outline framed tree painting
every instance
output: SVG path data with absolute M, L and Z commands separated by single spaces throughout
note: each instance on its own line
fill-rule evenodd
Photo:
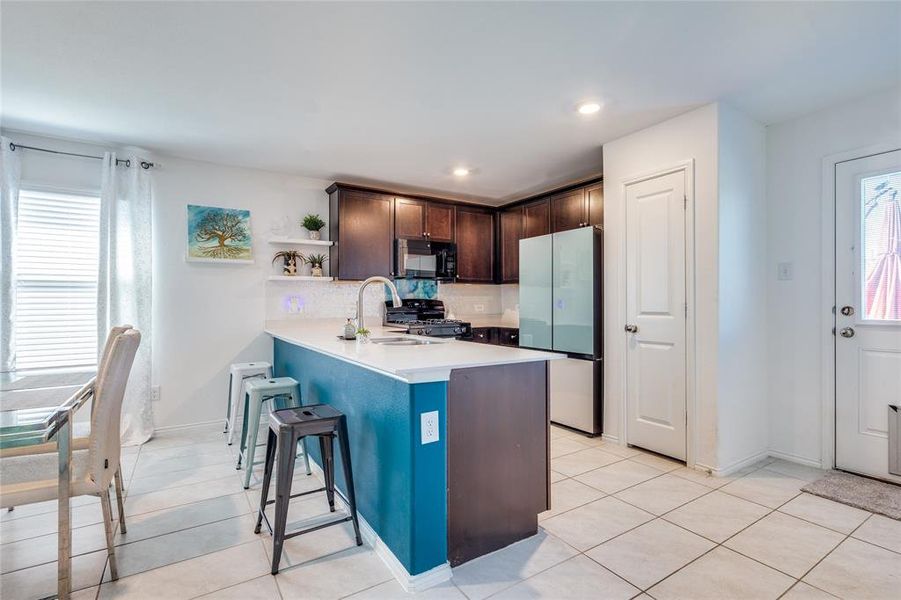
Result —
M 194 205 L 188 204 L 187 209 L 187 260 L 194 262 L 249 263 L 253 262 L 250 210 L 220 208 Z

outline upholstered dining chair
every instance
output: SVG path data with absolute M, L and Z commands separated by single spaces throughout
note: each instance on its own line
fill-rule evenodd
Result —
M 49 442 L 44 444 L 24 446 L 18 448 L 0 449 L 0 459 L 15 456 L 22 456 L 35 454 L 56 453 L 58 448 L 55 442 Z M 89 437 L 91 421 L 79 422 L 73 424 L 73 438 L 69 441 L 73 451 L 80 450 L 88 450 L 90 441 Z M 113 326 L 108 333 L 103 350 L 98 361 L 98 374 L 109 360 L 111 349 L 116 338 L 123 333 L 133 328 L 129 323 L 118 326 Z M 121 468 L 115 472 L 115 485 L 120 529 L 122 533 L 126 533 L 126 528 L 124 510 L 124 490 L 122 482 Z M 94 397 L 91 402 L 91 415 L 98 402 Z M 7 509 L 12 512 L 14 505 L 10 505 Z
M 86 495 L 98 496 L 101 500 L 111 577 L 115 580 L 118 576 L 114 551 L 112 511 L 109 488 L 120 468 L 120 421 L 123 396 L 141 336 L 139 331 L 130 328 L 108 341 L 108 355 L 101 362 L 94 385 L 91 431 L 85 447 L 73 447 L 70 469 L 71 477 L 71 496 Z M 0 456 L 0 508 L 47 501 L 57 498 L 58 486 L 58 458 L 54 452 L 32 453 L 16 456 Z M 122 502 L 119 496 L 120 520 Z M 71 547 L 67 551 L 71 556 Z

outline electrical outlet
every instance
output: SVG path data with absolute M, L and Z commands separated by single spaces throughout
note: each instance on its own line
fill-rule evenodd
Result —
M 421 443 L 422 445 L 439 441 L 439 415 L 438 411 L 430 411 L 432 412 L 421 413 Z
M 160 386 L 158 385 L 154 385 L 151 389 L 151 401 L 154 402 L 158 402 L 160 399 Z
M 473 308 L 474 308 L 475 312 L 479 313 L 483 313 L 484 311 L 484 305 L 482 304 L 475 304 Z
M 785 281 L 793 279 L 793 264 L 790 262 L 780 262 L 777 266 L 777 279 Z

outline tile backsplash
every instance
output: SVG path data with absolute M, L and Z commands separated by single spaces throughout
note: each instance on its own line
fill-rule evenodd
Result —
M 266 320 L 328 318 L 347 318 L 355 315 L 357 294 L 360 283 L 329 281 L 317 282 L 300 281 L 296 282 L 266 282 Z M 438 284 L 438 297 L 444 301 L 449 312 L 458 318 L 476 315 L 499 315 L 509 311 L 518 311 L 518 285 Z M 364 316 L 375 316 L 381 318 L 384 299 L 384 287 L 371 284 L 364 293 Z

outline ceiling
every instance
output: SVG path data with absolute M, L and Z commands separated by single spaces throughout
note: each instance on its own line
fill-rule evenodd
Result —
M 901 3 L 498 3 L 370 3 L 2 2 L 1 122 L 4 128 L 99 142 L 135 145 L 177 156 L 335 180 L 385 185 L 496 204 L 600 172 L 601 144 L 711 101 L 726 100 L 764 123 L 773 123 L 898 84 L 901 77 Z M 602 111 L 586 118 L 575 111 L 578 102 L 590 99 L 603 103 Z M 472 175 L 459 179 L 451 173 L 458 164 L 472 168 Z

